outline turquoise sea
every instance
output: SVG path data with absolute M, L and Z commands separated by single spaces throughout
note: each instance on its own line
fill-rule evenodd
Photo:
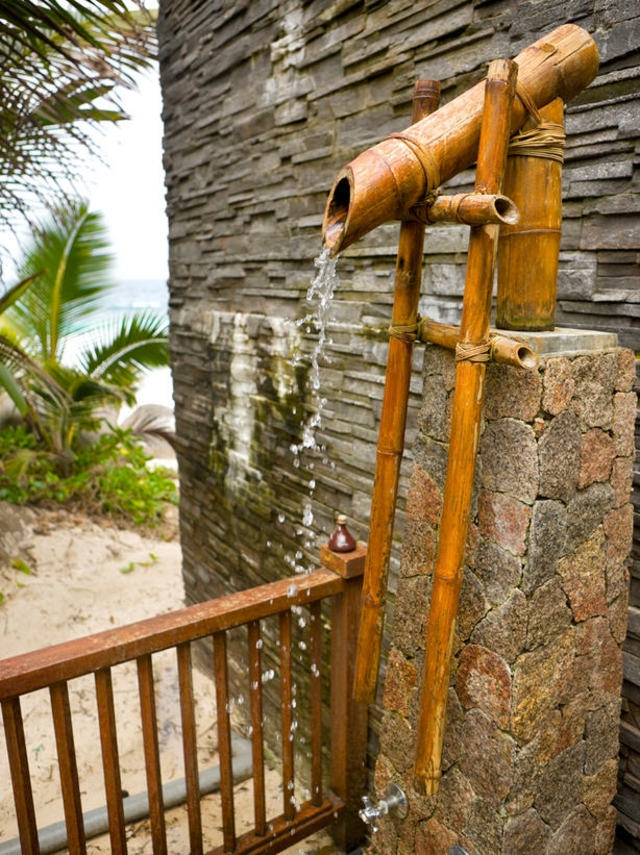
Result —
M 168 301 L 169 295 L 167 281 L 153 279 L 151 280 L 121 280 L 110 290 L 108 301 L 104 311 L 105 318 L 115 318 L 121 316 L 123 312 L 152 310 L 168 315 Z M 146 375 L 141 384 L 137 400 L 137 404 L 159 404 L 173 409 L 173 389 L 170 368 L 161 368 L 153 371 Z M 120 421 L 125 417 L 130 410 L 123 408 Z

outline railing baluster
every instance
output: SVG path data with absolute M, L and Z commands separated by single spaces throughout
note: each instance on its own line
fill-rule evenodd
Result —
M 248 649 L 250 692 L 250 707 L 254 800 L 254 813 L 255 831 L 258 836 L 263 836 L 267 833 L 265 788 L 262 707 L 261 651 L 262 646 L 259 621 L 253 621 L 248 624 Z
M 153 851 L 154 855 L 167 855 L 166 828 L 165 823 L 160 760 L 153 672 L 151 654 L 137 658 L 137 665 L 146 774 L 149 804 L 149 812 Z
M 189 643 L 177 645 L 177 655 L 184 759 L 189 829 L 190 851 L 194 855 L 202 855 L 203 850 L 197 751 L 195 716 L 191 664 L 191 652 Z
M 220 769 L 220 787 L 222 808 L 224 852 L 234 852 L 236 841 L 233 789 L 233 780 L 230 717 L 229 711 L 230 705 L 228 687 L 227 649 L 225 632 L 220 632 L 213 635 L 214 674 L 216 693 L 216 701 L 218 732 L 218 746 Z
M 72 723 L 68 685 L 65 681 L 50 685 L 50 697 L 58 760 L 61 789 L 63 800 L 69 855 L 86 855 L 86 843 L 82 813 L 78 772 Z
M 15 805 L 22 851 L 35 855 L 39 855 L 40 851 L 37 832 L 37 827 L 25 741 L 23 723 L 19 697 L 2 700 L 2 710 Z
M 96 672 L 95 679 L 103 766 L 111 846 L 113 855 L 126 855 L 127 851 L 122 793 L 112 681 L 111 668 L 104 668 Z
M 292 629 L 291 610 L 286 610 L 280 614 L 280 684 L 282 757 L 283 775 L 284 808 L 283 812 L 286 820 L 291 821 L 295 818 L 294 779 L 293 709 L 292 702 Z
M 321 628 L 321 601 L 312 604 L 310 608 L 310 672 L 311 738 L 311 800 L 314 805 L 318 806 L 322 804 L 323 795 L 322 778 L 322 686 L 321 675 L 322 671 L 321 650 L 322 641 Z

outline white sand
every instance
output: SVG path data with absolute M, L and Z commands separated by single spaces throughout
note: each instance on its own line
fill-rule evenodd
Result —
M 180 547 L 175 519 L 163 527 L 166 540 L 144 537 L 137 533 L 99 525 L 83 516 L 40 511 L 34 513 L 0 503 L 0 591 L 5 596 L 0 608 L 0 657 L 4 658 L 180 608 L 184 601 Z M 39 828 L 62 819 L 55 743 L 50 720 L 48 693 L 39 691 L 23 699 L 23 715 Z M 84 811 L 104 805 L 99 738 L 92 677 L 72 682 L 70 687 L 74 729 Z M 146 789 L 141 744 L 135 666 L 125 665 L 113 670 L 123 788 L 133 795 Z M 183 777 L 174 655 L 169 651 L 154 658 L 163 781 Z M 200 768 L 216 765 L 216 722 L 214 692 L 210 679 L 194 669 Z M 17 836 L 17 832 L 3 737 L 0 743 L 0 842 Z M 176 808 L 167 813 L 169 850 L 172 855 L 189 852 L 185 808 Z M 219 797 L 216 793 L 203 799 L 203 822 L 206 848 L 221 844 Z M 252 818 L 252 790 L 250 781 L 236 787 L 237 834 L 246 831 Z M 128 827 L 129 853 L 151 853 L 147 822 Z M 281 813 L 282 796 L 277 771 L 268 772 L 268 816 Z M 287 852 L 334 852 L 328 836 L 321 834 L 293 847 Z M 107 853 L 111 850 L 106 836 L 89 842 L 88 853 Z

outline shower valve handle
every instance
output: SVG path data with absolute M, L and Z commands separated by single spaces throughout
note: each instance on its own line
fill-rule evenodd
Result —
M 376 805 L 368 795 L 363 796 L 363 807 L 359 812 L 360 819 L 369 826 L 374 833 L 378 831 L 377 821 L 384 816 L 393 813 L 400 819 L 406 817 L 408 810 L 408 804 L 406 796 L 403 790 L 397 785 L 392 783 L 387 786 L 383 797 Z

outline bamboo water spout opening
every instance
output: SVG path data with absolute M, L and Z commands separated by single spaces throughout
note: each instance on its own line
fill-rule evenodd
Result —
M 423 203 L 429 193 L 474 162 L 477 155 L 484 96 L 484 80 L 466 92 L 399 134 L 393 135 L 358 156 L 338 174 L 328 199 L 323 225 L 324 242 L 333 254 L 340 252 L 378 226 L 390 221 L 410 218 L 410 209 Z M 520 129 L 529 114 L 528 104 L 540 109 L 559 96 L 567 103 L 591 83 L 598 71 L 598 52 L 593 38 L 582 28 L 567 23 L 523 50 L 517 57 L 519 90 L 514 105 L 510 128 L 512 133 Z

